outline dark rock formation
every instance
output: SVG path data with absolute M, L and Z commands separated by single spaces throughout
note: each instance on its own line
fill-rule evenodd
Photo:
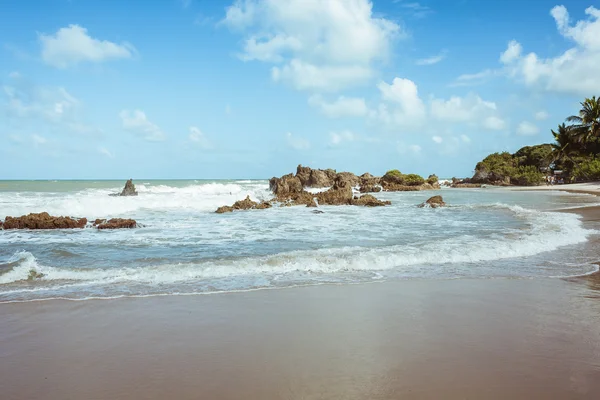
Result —
M 353 177 L 344 173 L 337 174 L 337 176 L 332 187 L 328 191 L 317 193 L 315 196 L 319 204 L 326 205 L 350 205 L 353 199 L 352 182 L 354 182 Z M 358 178 L 355 175 L 351 174 L 356 178 Z
M 65 229 L 84 228 L 87 223 L 87 218 L 57 217 L 51 216 L 46 212 L 41 213 L 33 213 L 19 217 L 13 217 L 7 216 L 3 224 L 3 229 L 7 230 L 16 229 Z
M 260 203 L 254 208 L 257 209 L 267 209 L 272 207 L 271 203 L 266 201 L 264 201 Z
M 216 209 L 218 210 L 214 211 L 219 214 L 230 212 L 233 212 L 233 207 L 229 206 L 222 206 Z
M 322 214 L 325 212 L 320 210 L 316 209 L 318 210 L 312 210 L 311 212 L 315 214 Z
M 359 189 L 360 193 L 364 193 L 379 192 L 382 190 L 380 186 L 378 186 L 366 184 L 367 185 L 361 185 Z
M 131 178 L 126 183 L 124 188 L 120 194 L 120 196 L 137 196 L 138 194 Z
M 111 229 L 131 229 L 137 227 L 137 222 L 132 219 L 112 218 L 114 219 L 104 220 L 96 219 L 94 223 L 98 230 Z
M 330 169 L 324 170 L 318 169 L 314 169 L 300 165 L 298 165 L 297 170 L 295 175 L 300 181 L 303 187 L 308 187 L 317 188 L 328 187 L 332 186 L 337 174 L 335 170 Z
M 336 179 L 336 180 L 345 181 L 349 183 L 351 187 L 354 187 L 359 185 L 361 181 L 359 177 L 354 174 L 350 172 L 341 172 L 337 174 Z
M 426 207 L 436 208 L 445 206 L 446 204 L 443 200 L 442 196 L 437 195 L 439 196 L 434 196 L 430 198 L 423 203 L 417 206 L 421 208 Z
M 363 195 L 359 198 L 353 200 L 351 204 L 358 206 L 373 207 L 380 206 L 391 205 L 391 201 L 384 201 L 380 200 L 369 194 L 364 194 L 366 195 Z

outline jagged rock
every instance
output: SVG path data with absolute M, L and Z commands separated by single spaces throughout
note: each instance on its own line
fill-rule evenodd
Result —
M 361 196 L 361 197 L 357 199 L 355 198 L 352 202 L 353 205 L 360 206 L 371 207 L 380 206 L 391 205 L 391 201 L 383 201 L 378 199 L 371 195 L 367 194 L 366 194 Z
M 235 210 L 263 209 L 265 209 L 272 207 L 271 203 L 264 201 L 260 203 L 251 200 L 249 194 L 244 200 L 240 200 L 235 202 L 232 206 L 223 206 L 218 208 L 215 212 L 220 214 L 228 212 L 232 212 Z
M 257 209 L 267 209 L 272 207 L 271 203 L 269 202 L 264 201 L 260 203 L 254 208 Z
M 120 194 L 120 196 L 137 196 L 138 194 L 131 178 L 126 183 L 124 188 Z
M 234 210 L 246 210 L 255 208 L 258 204 L 258 203 L 251 200 L 249 194 L 244 200 L 240 200 L 235 202 L 232 206 Z
M 339 173 L 332 187 L 328 191 L 317 193 L 316 196 L 318 203 L 324 205 L 350 205 L 353 199 L 352 180 L 350 176 L 345 173 Z
M 295 175 L 300 181 L 303 187 L 309 186 L 308 185 L 312 170 L 310 167 L 303 167 L 302 165 L 298 165 L 297 168 L 296 175 Z
M 57 217 L 51 216 L 46 212 L 41 213 L 33 213 L 19 217 L 13 217 L 7 216 L 3 224 L 3 229 L 7 230 L 16 229 L 65 229 L 84 228 L 87 223 L 87 218 Z
M 291 174 L 282 176 L 281 178 L 272 177 L 269 183 L 270 188 L 276 196 L 285 196 L 296 193 L 301 193 L 303 190 L 303 185 L 299 178 Z
M 94 224 L 99 230 L 110 229 L 131 229 L 137 227 L 137 223 L 135 220 L 131 219 L 114 218 L 107 220 L 98 220 L 100 219 L 95 220 Z
M 359 186 L 360 182 L 360 178 L 354 174 L 350 172 L 341 172 L 336 175 L 336 177 L 334 182 L 335 184 L 335 181 L 345 181 L 349 183 L 351 187 Z
M 380 192 L 382 190 L 380 186 L 378 186 L 367 184 L 362 184 L 359 189 L 360 193 Z
M 335 178 L 335 170 L 325 170 L 313 169 L 310 174 L 309 180 L 307 186 L 310 187 L 317 188 L 328 187 L 332 185 Z
M 422 208 L 428 206 L 432 208 L 436 208 L 445 206 L 446 204 L 443 200 L 442 196 L 437 195 L 439 196 L 434 196 L 430 198 L 423 203 L 418 206 L 418 207 Z

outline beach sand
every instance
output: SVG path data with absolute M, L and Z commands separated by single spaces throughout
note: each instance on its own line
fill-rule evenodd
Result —
M 77 301 L 53 301 L 0 304 L 0 399 L 413 399 L 600 399 L 600 273 L 585 277 L 558 279 L 417 280 L 353 285 L 330 285 L 222 294 Z M 589 223 L 600 216 L 599 207 L 582 212 Z

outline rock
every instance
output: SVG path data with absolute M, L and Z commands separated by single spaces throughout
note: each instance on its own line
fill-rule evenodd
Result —
M 314 200 L 316 199 L 311 199 L 311 201 L 305 206 L 308 207 L 318 207 L 318 205 L 316 201 Z
M 87 223 L 87 218 L 57 217 L 51 216 L 46 212 L 41 213 L 33 213 L 19 217 L 13 217 L 7 216 L 3 224 L 3 229 L 7 230 L 16 229 L 65 229 L 84 228 Z
M 254 208 L 257 209 L 267 209 L 272 207 L 271 203 L 269 202 L 264 201 L 260 203 Z
M 105 220 L 107 219 L 96 219 L 93 224 L 93 226 L 96 226 L 101 224 L 107 221 Z
M 250 199 L 249 194 L 244 200 L 240 200 L 235 202 L 232 206 L 223 206 L 218 208 L 215 212 L 220 214 L 228 212 L 232 212 L 236 210 L 264 209 L 272 207 L 271 203 L 264 201 L 260 203 L 255 202 Z
M 300 181 L 303 187 L 309 186 L 308 185 L 312 170 L 310 167 L 303 167 L 302 165 L 298 165 L 297 168 L 296 175 L 295 175 Z
M 349 183 L 351 187 L 359 186 L 360 182 L 360 178 L 354 174 L 350 172 L 341 172 L 336 175 L 334 183 L 339 180 L 340 181 L 345 181 Z
M 439 196 L 434 196 L 430 198 L 423 203 L 417 206 L 421 208 L 426 207 L 436 208 L 445 206 L 446 204 L 443 200 L 442 196 L 437 195 Z
M 124 188 L 120 194 L 120 196 L 137 196 L 138 194 L 136 190 L 135 186 L 132 181 L 132 179 L 129 179 L 126 183 Z
M 255 208 L 258 204 L 257 202 L 252 201 L 248 195 L 244 200 L 236 201 L 232 206 L 234 210 L 246 210 Z
M 131 229 L 137 227 L 137 223 L 135 220 L 131 219 L 114 218 L 107 220 L 101 220 L 97 219 L 94 223 L 98 230 L 111 229 Z
M 441 189 L 438 176 L 434 174 L 432 174 L 427 178 L 426 183 L 430 184 L 431 185 L 433 189 Z
M 321 170 L 315 169 L 311 171 L 307 186 L 315 188 L 329 187 L 332 185 L 335 178 L 335 170 Z
M 271 189 L 276 196 L 287 196 L 291 194 L 297 193 L 301 193 L 303 190 L 303 185 L 299 178 L 291 174 L 282 176 L 281 178 L 272 177 L 269 183 Z
M 312 210 L 311 212 L 315 214 L 323 214 L 324 212 L 325 211 L 317 210 Z
M 380 186 L 371 185 L 367 184 L 361 184 L 360 188 L 359 189 L 360 193 L 380 192 L 382 190 Z
M 469 183 L 456 183 L 451 185 L 452 188 L 481 188 L 482 186 L 482 184 Z
M 328 191 L 317 193 L 316 196 L 318 203 L 324 205 L 350 205 L 353 199 L 352 181 L 349 176 L 344 173 L 339 173 L 332 187 Z
M 367 194 L 366 194 L 357 199 L 354 199 L 352 202 L 353 205 L 360 206 L 371 207 L 391 205 L 391 201 L 383 201 L 378 199 L 371 195 Z

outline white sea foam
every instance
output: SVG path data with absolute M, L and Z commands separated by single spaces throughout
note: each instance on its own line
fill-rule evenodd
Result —
M 585 242 L 588 236 L 595 232 L 584 228 L 576 215 L 569 214 L 542 212 L 527 209 L 517 206 L 502 206 L 507 210 L 528 221 L 530 225 L 528 229 L 501 235 L 497 234 L 484 239 L 463 235 L 425 243 L 377 247 L 347 247 L 311 250 L 300 250 L 259 257 L 240 257 L 217 259 L 188 263 L 153 265 L 141 267 L 102 268 L 64 268 L 39 265 L 32 253 L 22 252 L 16 253 L 11 262 L 19 262 L 10 271 L 0 275 L 0 284 L 26 280 L 31 270 L 44 274 L 40 281 L 67 281 L 106 284 L 120 282 L 132 282 L 148 284 L 171 284 L 213 278 L 222 278 L 251 275 L 282 276 L 294 273 L 317 275 L 328 274 L 403 269 L 408 271 L 430 265 L 464 264 L 530 256 L 557 249 L 564 246 Z

